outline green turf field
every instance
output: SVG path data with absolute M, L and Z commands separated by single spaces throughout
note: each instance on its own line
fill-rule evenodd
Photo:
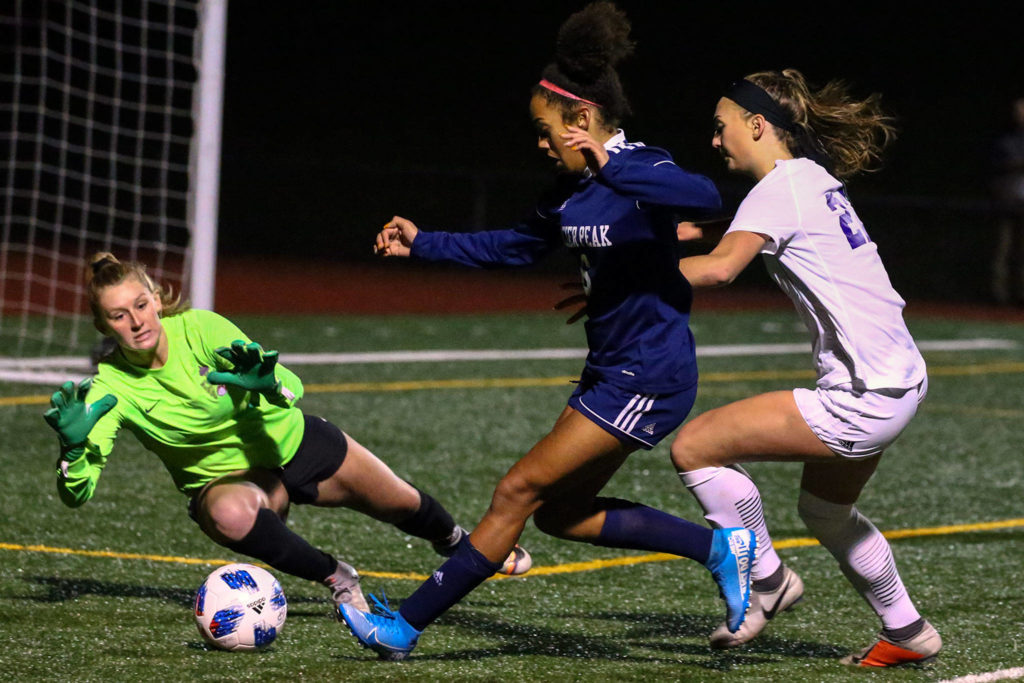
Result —
M 289 600 L 288 622 L 273 648 L 255 655 L 211 651 L 202 644 L 190 612 L 193 591 L 217 562 L 243 559 L 213 544 L 187 519 L 185 503 L 158 461 L 124 433 L 93 500 L 78 510 L 65 509 L 55 494 L 56 439 L 41 417 L 50 388 L 0 383 L 0 424 L 5 442 L 0 459 L 6 482 L 0 508 L 0 680 L 153 681 L 236 680 L 685 680 L 832 681 L 847 680 L 937 680 L 1024 666 L 1024 568 L 1024 461 L 1024 325 L 909 318 L 918 340 L 997 339 L 1017 342 L 1017 349 L 926 352 L 932 388 L 920 414 L 884 459 L 859 504 L 881 529 L 907 531 L 892 543 L 900 571 L 919 608 L 941 631 L 946 645 L 938 662 L 913 669 L 876 673 L 846 670 L 837 658 L 871 642 L 877 621 L 822 548 L 801 542 L 807 535 L 795 511 L 799 465 L 752 464 L 780 554 L 806 581 L 805 601 L 773 622 L 761 638 L 738 652 L 713 653 L 705 642 L 723 612 L 707 571 L 691 562 L 557 541 L 528 528 L 521 542 L 533 553 L 536 572 L 523 578 L 489 581 L 425 632 L 412 658 L 400 663 L 379 662 L 332 619 L 325 588 L 277 573 Z M 434 494 L 468 527 L 479 518 L 500 475 L 544 433 L 562 408 L 582 361 L 571 359 L 292 366 L 308 386 L 303 408 L 331 419 L 388 462 L 401 475 Z M 444 349 L 511 349 L 583 347 L 582 326 L 566 327 L 558 315 L 235 319 L 252 337 L 287 356 L 292 353 Z M 440 562 L 423 543 L 351 511 L 296 507 L 290 515 L 291 528 L 364 571 L 364 587 L 400 602 Z M 695 413 L 757 392 L 810 384 L 809 353 L 701 358 L 702 384 Z M 605 491 L 699 520 L 699 508 L 673 474 L 666 445 L 634 455 Z M 804 342 L 793 313 L 763 313 L 697 313 L 693 325 L 699 346 Z

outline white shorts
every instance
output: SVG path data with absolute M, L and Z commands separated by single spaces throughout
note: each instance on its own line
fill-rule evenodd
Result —
M 883 389 L 855 392 L 849 384 L 811 390 L 797 387 L 793 392 L 798 409 L 811 429 L 823 443 L 841 457 L 856 459 L 878 455 L 894 442 L 916 413 L 927 392 L 927 378 L 911 389 Z

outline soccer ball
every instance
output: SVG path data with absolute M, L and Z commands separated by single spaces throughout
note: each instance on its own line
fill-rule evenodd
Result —
M 250 564 L 236 563 L 223 566 L 213 571 L 199 587 L 195 595 L 194 614 L 198 630 L 207 643 L 221 649 L 233 651 L 249 651 L 263 649 L 274 641 L 284 624 L 287 612 L 287 601 L 279 583 L 268 571 Z

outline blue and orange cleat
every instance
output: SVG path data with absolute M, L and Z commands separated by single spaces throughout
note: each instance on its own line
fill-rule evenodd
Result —
M 733 633 L 737 632 L 744 621 L 750 602 L 750 572 L 755 556 L 757 541 L 754 533 L 742 527 L 715 529 L 708 560 L 705 566 L 710 570 L 726 603 L 727 618 L 726 623 L 728 630 Z
M 882 633 L 875 644 L 857 653 L 851 654 L 841 659 L 842 664 L 853 666 L 885 668 L 910 664 L 919 664 L 931 661 L 938 655 L 942 647 L 942 639 L 934 627 L 928 622 L 924 620 L 922 630 L 914 636 L 902 641 L 891 638 Z
M 374 613 L 361 611 L 346 602 L 337 606 L 339 615 L 362 646 L 377 652 L 380 659 L 398 661 L 405 659 L 413 650 L 421 632 L 409 625 L 397 610 L 390 610 L 385 597 L 383 603 L 370 593 L 369 598 L 374 602 Z

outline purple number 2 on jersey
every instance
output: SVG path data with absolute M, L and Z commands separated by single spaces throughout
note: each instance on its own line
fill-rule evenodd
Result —
M 826 194 L 826 200 L 829 207 L 833 212 L 839 215 L 840 226 L 851 248 L 854 249 L 865 244 L 870 241 L 865 229 L 845 195 L 839 191 L 833 191 Z

